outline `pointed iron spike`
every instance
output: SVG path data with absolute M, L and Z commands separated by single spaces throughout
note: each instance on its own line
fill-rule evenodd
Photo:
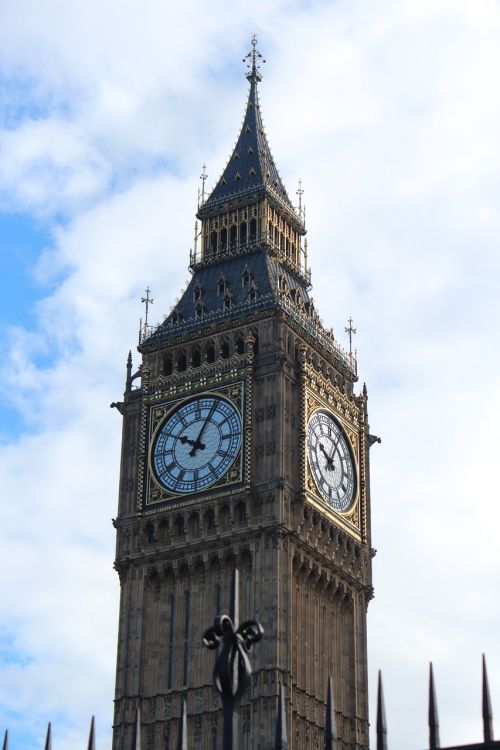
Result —
M 233 571 L 231 583 L 230 600 L 230 616 L 233 622 L 235 630 L 237 629 L 239 622 L 239 571 L 236 566 Z
M 131 750 L 141 750 L 141 733 L 140 710 L 139 706 L 138 704 L 136 711 L 134 723 L 132 741 Z
M 337 735 L 333 691 L 333 679 L 330 674 L 328 681 L 326 714 L 325 729 L 325 750 L 336 750 L 337 744 Z
M 95 750 L 95 720 L 93 715 L 91 719 L 91 720 L 89 736 L 88 745 L 88 750 Z
M 287 727 L 286 717 L 284 688 L 281 682 L 279 686 L 278 707 L 278 712 L 276 724 L 275 741 L 275 750 L 288 750 Z
M 4 738 L 3 743 L 3 750 L 8 750 L 8 730 L 5 730 Z
M 179 721 L 179 727 L 177 745 L 177 750 L 188 750 L 187 725 L 187 717 L 186 698 L 184 698 L 181 705 L 181 715 Z
M 483 653 L 482 658 L 482 706 L 483 728 L 484 743 L 492 742 L 494 738 L 493 731 L 492 714 L 490 694 L 486 663 L 485 655 Z
M 387 727 L 384 696 L 381 670 L 378 671 L 378 677 L 377 713 L 376 724 L 377 746 L 377 750 L 387 750 Z
M 52 750 L 51 731 L 51 725 L 50 721 L 48 725 L 47 732 L 45 746 L 45 750 Z
M 439 723 L 435 688 L 432 662 L 430 662 L 429 681 L 429 709 L 428 713 L 429 731 L 429 746 L 430 750 L 435 750 L 440 747 L 439 727 Z

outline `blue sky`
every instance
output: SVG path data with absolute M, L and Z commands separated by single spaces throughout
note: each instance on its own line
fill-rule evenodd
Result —
M 0 309 L 2 354 L 0 360 L 0 559 L 7 574 L 0 581 L 0 727 L 9 725 L 12 747 L 40 748 L 48 720 L 54 720 L 54 748 L 85 747 L 90 716 L 96 713 L 99 750 L 110 744 L 119 583 L 112 569 L 120 439 L 120 416 L 108 406 L 122 393 L 127 352 L 134 351 L 143 290 L 149 285 L 154 296 L 153 323 L 167 314 L 186 281 L 201 165 L 206 162 L 210 187 L 222 171 L 238 132 L 248 90 L 241 61 L 255 31 L 266 59 L 260 93 L 268 139 L 290 196 L 303 179 L 316 308 L 344 346 L 346 319 L 354 317 L 361 383 L 368 382 L 371 429 L 384 440 L 372 453 L 374 573 L 375 597 L 369 609 L 370 684 L 373 719 L 376 669 L 383 668 L 391 749 L 425 746 L 427 661 L 434 659 L 443 745 L 480 739 L 480 653 L 487 651 L 494 709 L 500 699 L 498 508 L 499 319 L 500 87 L 500 5 L 496 0 L 358 1 L 308 3 L 216 1 L 209 7 L 197 0 L 170 7 L 156 0 L 139 7 L 132 0 L 82 3 L 59 0 L 5 0 L 0 10 Z

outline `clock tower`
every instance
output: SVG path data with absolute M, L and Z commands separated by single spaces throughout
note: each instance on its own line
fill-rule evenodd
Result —
M 303 211 L 293 207 L 274 162 L 264 130 L 258 94 L 260 56 L 254 39 L 248 62 L 249 93 L 242 128 L 224 172 L 209 196 L 202 194 L 197 215 L 197 242 L 190 256 L 191 281 L 165 321 L 155 329 L 143 329 L 139 349 L 143 362 L 135 374 L 129 357 L 125 398 L 118 406 L 124 418 L 115 561 L 121 584 L 113 750 L 130 749 L 136 708 L 140 706 L 143 749 L 175 748 L 183 698 L 187 699 L 189 747 L 210 750 L 221 747 L 222 717 L 219 698 L 212 684 L 213 654 L 202 647 L 202 635 L 216 614 L 229 611 L 231 573 L 236 565 L 240 572 L 239 608 L 243 619 L 256 618 L 264 626 L 265 636 L 253 654 L 254 676 L 240 707 L 239 746 L 242 750 L 271 750 L 274 746 L 274 726 L 280 684 L 285 687 L 289 745 L 292 750 L 308 750 L 322 745 L 327 679 L 332 674 L 339 748 L 368 748 L 366 610 L 372 594 L 370 530 L 369 447 L 366 388 L 358 392 L 355 358 L 340 348 L 332 332 L 324 328 L 312 300 Z

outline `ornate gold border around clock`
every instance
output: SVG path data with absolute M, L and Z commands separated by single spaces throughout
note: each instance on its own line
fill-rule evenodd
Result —
M 252 406 L 253 396 L 252 389 L 254 358 L 254 338 L 250 333 L 247 337 L 247 351 L 245 355 L 234 357 L 229 360 L 232 365 L 225 373 L 213 372 L 209 376 L 208 367 L 199 369 L 192 378 L 181 383 L 174 383 L 168 378 L 150 380 L 147 368 L 143 369 L 143 388 L 144 396 L 142 400 L 136 509 L 141 514 L 146 515 L 156 511 L 160 507 L 168 507 L 169 510 L 192 505 L 197 503 L 231 495 L 238 483 L 242 485 L 242 489 L 248 489 L 250 479 L 252 447 Z M 232 401 L 231 388 L 241 387 L 241 411 L 243 426 L 243 439 L 239 454 L 228 473 L 220 480 L 202 493 L 183 497 L 166 493 L 167 497 L 148 505 L 145 501 L 146 484 L 150 474 L 148 469 L 150 445 L 148 426 L 151 407 L 165 404 L 171 408 L 182 399 L 205 392 L 221 392 Z M 238 479 L 227 480 L 238 461 L 240 470 Z
M 245 465 L 244 461 L 246 436 L 244 432 L 246 406 L 245 401 L 245 384 L 242 380 L 235 383 L 224 383 L 214 388 L 208 389 L 202 387 L 161 403 L 150 403 L 146 474 L 144 488 L 144 495 L 141 501 L 144 510 L 149 510 L 161 503 L 174 503 L 178 506 L 191 498 L 191 494 L 181 495 L 167 491 L 157 482 L 151 469 L 151 452 L 154 435 L 159 425 L 168 415 L 175 408 L 193 396 L 220 394 L 235 405 L 241 415 L 242 423 L 242 443 L 237 455 L 231 466 L 224 476 L 204 491 L 203 495 L 226 488 L 230 485 L 240 484 L 244 481 Z
M 361 539 L 361 515 L 362 493 L 361 481 L 363 456 L 361 451 L 360 436 L 360 428 L 362 421 L 360 408 L 356 403 L 351 401 L 338 387 L 333 385 L 321 375 L 304 362 L 303 381 L 303 432 L 304 436 L 302 454 L 305 499 L 317 509 L 335 518 L 336 523 L 342 527 L 357 539 Z M 334 510 L 320 497 L 313 477 L 311 473 L 307 456 L 307 426 L 312 413 L 319 409 L 323 409 L 332 413 L 340 424 L 349 442 L 354 459 L 356 475 L 356 494 L 353 504 L 349 510 L 344 513 Z

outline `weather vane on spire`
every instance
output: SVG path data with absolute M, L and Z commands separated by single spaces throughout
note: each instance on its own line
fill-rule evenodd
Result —
M 252 50 L 243 58 L 243 62 L 245 62 L 249 71 L 246 76 L 249 81 L 254 81 L 258 82 L 262 80 L 260 72 L 260 62 L 265 63 L 266 61 L 257 49 L 257 37 L 254 33 L 251 40 Z

